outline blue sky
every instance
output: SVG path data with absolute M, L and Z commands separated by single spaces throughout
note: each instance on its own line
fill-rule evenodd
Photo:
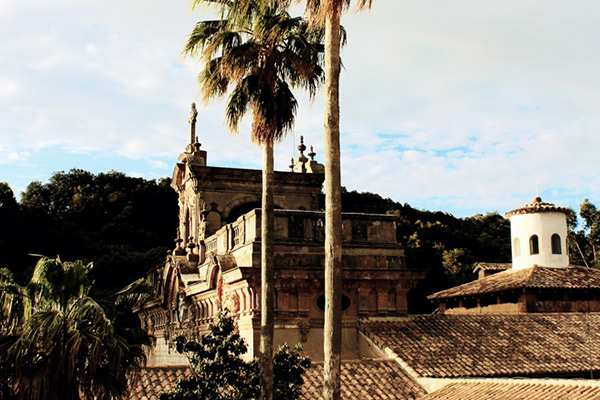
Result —
M 494 210 L 502 213 L 530 201 L 535 194 L 535 181 L 544 200 L 577 208 L 584 198 L 600 204 L 600 40 L 600 3 L 592 0 L 565 1 L 561 0 L 377 0 L 369 13 L 345 15 L 343 22 L 348 31 L 348 44 L 342 54 L 345 67 L 341 79 L 342 181 L 347 188 L 378 193 L 417 208 L 446 211 L 462 217 Z M 174 162 L 187 143 L 190 102 L 202 103 L 195 78 L 200 66 L 180 56 L 184 41 L 196 21 L 202 18 L 202 9 L 192 13 L 188 0 L 155 1 L 129 0 L 0 0 L 0 181 L 7 181 L 18 195 L 33 180 L 47 181 L 53 172 L 81 168 L 96 172 L 114 170 L 151 179 L 171 175 Z M 210 165 L 260 168 L 260 150 L 248 140 L 248 124 L 243 125 L 238 136 L 230 135 L 224 126 L 222 101 L 199 107 L 198 133 Z M 300 134 L 322 162 L 322 93 L 312 104 L 301 94 L 295 133 L 276 148 L 276 169 L 286 170 Z

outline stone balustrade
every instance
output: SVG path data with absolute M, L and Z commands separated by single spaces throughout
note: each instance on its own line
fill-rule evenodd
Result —
M 342 225 L 344 246 L 375 247 L 397 246 L 395 234 L 395 217 L 379 214 L 343 213 L 343 227 Z M 274 210 L 275 216 L 275 242 L 296 243 L 322 243 L 324 238 L 324 212 L 293 210 L 278 210 Z M 223 254 L 250 243 L 260 241 L 260 227 L 261 209 L 256 209 L 241 216 L 234 222 L 222 227 L 204 242 L 206 255 L 213 254 Z

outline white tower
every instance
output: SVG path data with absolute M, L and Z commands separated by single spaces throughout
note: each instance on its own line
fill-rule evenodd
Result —
M 542 202 L 541 197 L 536 197 L 533 202 L 504 214 L 510 221 L 511 230 L 512 264 L 512 269 L 521 269 L 530 268 L 535 264 L 546 267 L 567 267 L 569 263 L 567 243 L 567 222 L 566 215 L 569 209 Z

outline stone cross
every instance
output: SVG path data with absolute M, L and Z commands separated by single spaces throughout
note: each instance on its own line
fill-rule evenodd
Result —
M 191 127 L 191 136 L 190 144 L 193 145 L 196 139 L 195 131 L 198 112 L 197 113 L 196 104 L 192 102 L 191 107 L 190 117 L 188 121 L 190 123 Z

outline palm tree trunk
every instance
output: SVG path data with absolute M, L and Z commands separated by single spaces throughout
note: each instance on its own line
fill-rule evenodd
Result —
M 324 379 L 323 396 L 324 400 L 340 400 L 340 391 L 342 320 L 341 300 L 342 296 L 342 226 L 341 203 L 340 154 L 339 127 L 339 82 L 340 60 L 340 21 L 341 7 L 337 7 L 335 11 L 329 14 L 325 28 L 325 191 L 325 301 L 324 342 Z
M 260 345 L 261 359 L 261 400 L 272 400 L 273 392 L 273 345 L 274 323 L 274 274 L 273 257 L 274 249 L 273 242 L 274 228 L 273 172 L 274 168 L 273 153 L 273 141 L 266 140 L 263 145 L 262 190 L 261 235 L 261 340 Z

